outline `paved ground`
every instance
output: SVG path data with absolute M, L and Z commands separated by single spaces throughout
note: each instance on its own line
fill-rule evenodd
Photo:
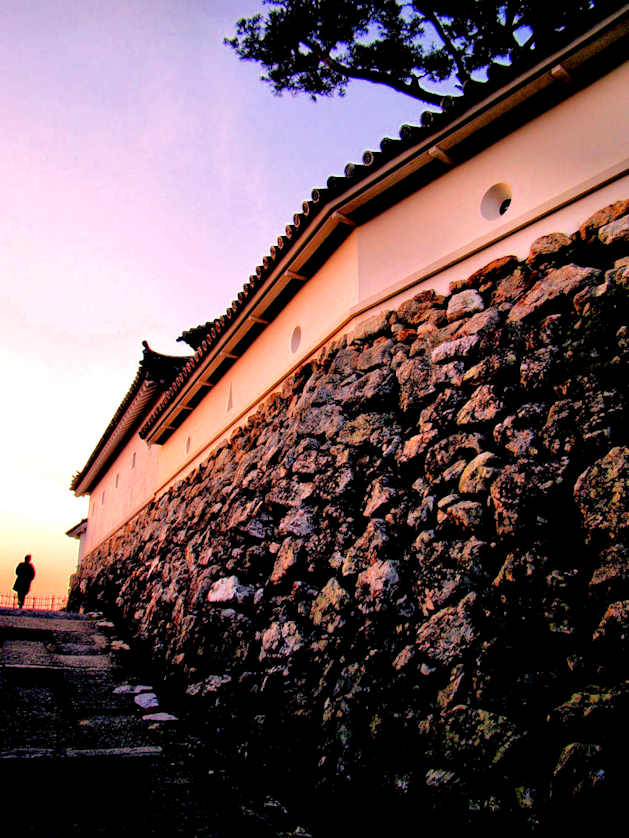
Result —
M 139 708 L 132 693 L 119 694 L 114 691 L 126 682 L 126 674 L 111 656 L 108 624 L 97 620 L 59 614 L 2 610 L 0 614 L 0 735 L 0 780 L 6 802 L 4 817 L 11 811 L 17 831 L 32 835 L 64 835 L 132 834 L 153 808 L 151 789 L 165 759 L 160 732 L 142 717 L 149 711 Z
M 2 832 L 10 836 L 19 834 L 49 838 L 63 837 L 181 835 L 197 838 L 304 834 L 281 829 L 262 813 L 251 811 L 218 763 L 212 768 L 212 754 L 198 755 L 208 747 L 195 736 L 189 725 L 176 720 L 156 721 L 149 717 L 165 708 L 140 706 L 138 702 L 151 705 L 150 688 L 120 663 L 112 647 L 113 625 L 102 620 L 59 613 L 22 612 L 0 608 L 0 786 L 4 799 Z

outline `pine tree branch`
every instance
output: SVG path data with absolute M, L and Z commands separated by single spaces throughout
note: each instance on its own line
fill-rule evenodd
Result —
M 443 94 L 437 94 L 422 87 L 418 79 L 414 76 L 412 81 L 408 82 L 398 79 L 384 73 L 348 66 L 335 59 L 328 53 L 324 53 L 320 47 L 304 42 L 307 47 L 313 51 L 320 61 L 331 69 L 347 78 L 363 79 L 372 83 L 386 85 L 399 92 L 426 103 L 439 106 L 443 98 Z
M 431 23 L 445 47 L 453 59 L 457 68 L 457 72 L 458 80 L 462 83 L 471 78 L 463 63 L 460 50 L 454 44 L 443 27 L 438 17 L 433 10 L 425 11 L 421 10 L 415 2 L 413 6 L 418 13 L 422 15 L 427 21 Z

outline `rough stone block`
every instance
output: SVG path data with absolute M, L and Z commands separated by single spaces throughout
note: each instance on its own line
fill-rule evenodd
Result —
M 472 608 L 476 600 L 476 594 L 470 593 L 459 604 L 442 610 L 435 614 L 419 628 L 416 638 L 416 646 L 418 651 L 430 661 L 441 667 L 451 666 L 460 661 L 477 637 L 477 630 L 472 619 Z
M 563 233 L 552 233 L 543 236 L 535 240 L 531 246 L 527 259 L 527 264 L 532 268 L 538 270 L 543 267 L 552 266 L 556 265 L 562 261 L 567 261 L 567 256 L 572 247 L 572 242 L 570 238 Z
M 581 268 L 575 265 L 567 265 L 552 272 L 538 282 L 513 306 L 508 315 L 508 322 L 517 323 L 526 320 L 537 314 L 546 313 L 548 308 L 566 298 L 571 296 L 584 286 L 595 284 L 601 278 L 601 272 L 593 268 Z
M 459 491 L 463 494 L 478 494 L 488 491 L 492 481 L 499 475 L 498 460 L 494 453 L 485 451 L 475 457 L 469 462 L 461 475 L 459 482 Z
M 470 335 L 458 339 L 445 342 L 435 348 L 431 354 L 431 361 L 435 364 L 446 362 L 458 358 L 465 358 L 471 355 L 478 347 L 480 340 L 477 335 Z
M 598 232 L 598 238 L 601 243 L 607 246 L 629 245 L 629 215 L 626 215 L 600 228 Z
M 382 335 L 388 334 L 390 330 L 390 322 L 391 312 L 385 311 L 374 315 L 358 325 L 356 329 L 348 336 L 348 344 L 374 339 Z
M 463 290 L 470 288 L 477 288 L 495 283 L 516 269 L 518 262 L 517 256 L 510 255 L 493 260 L 486 265 L 479 269 L 467 278 L 451 282 L 449 289 L 451 294 L 455 294 Z
M 249 600 L 253 595 L 254 591 L 253 587 L 241 584 L 237 576 L 222 577 L 214 583 L 207 594 L 206 601 L 211 604 L 226 606 L 241 605 Z
M 629 529 L 629 447 L 615 447 L 580 475 L 574 487 L 574 497 L 582 516 L 587 540 L 603 537 L 610 539 L 622 538 L 622 533 Z
M 469 289 L 460 292 L 451 297 L 447 309 L 447 316 L 448 322 L 453 322 L 481 311 L 486 307 L 480 294 L 474 289 Z
M 586 221 L 582 223 L 579 229 L 579 235 L 582 241 L 589 242 L 596 236 L 600 228 L 629 213 L 629 199 L 617 201 L 599 210 L 589 217 Z

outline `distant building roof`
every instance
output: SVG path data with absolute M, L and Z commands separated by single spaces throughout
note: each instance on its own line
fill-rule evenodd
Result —
M 65 534 L 70 537 L 76 538 L 78 539 L 86 532 L 88 519 L 84 518 L 78 523 L 69 529 Z
M 143 341 L 143 354 L 135 378 L 90 457 L 81 471 L 75 474 L 70 487 L 78 496 L 88 493 L 111 461 L 116 456 L 159 397 L 172 383 L 174 378 L 187 360 L 187 356 L 171 356 L 158 353 L 152 350 L 146 341 Z

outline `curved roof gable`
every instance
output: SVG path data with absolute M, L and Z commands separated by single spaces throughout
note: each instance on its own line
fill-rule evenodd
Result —
M 84 495 L 92 489 L 104 471 L 148 413 L 162 393 L 170 387 L 175 377 L 188 357 L 171 356 L 158 353 L 151 349 L 146 341 L 143 341 L 143 354 L 135 378 L 83 469 L 74 475 L 70 488 L 78 495 Z

